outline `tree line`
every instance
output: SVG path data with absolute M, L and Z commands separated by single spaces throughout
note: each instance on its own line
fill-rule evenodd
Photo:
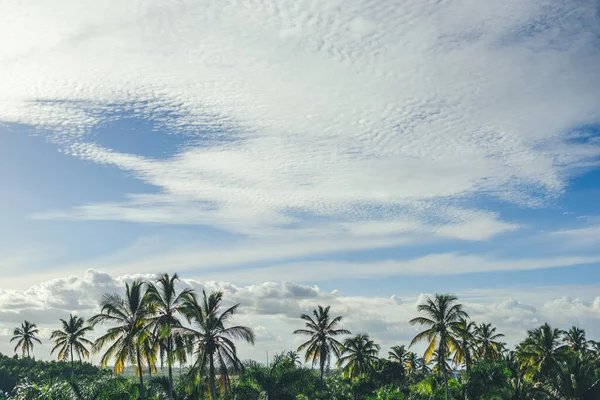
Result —
M 71 314 L 51 336 L 54 343 L 51 353 L 70 365 L 70 377 L 44 383 L 33 382 L 29 372 L 5 399 L 41 398 L 40 393 L 51 393 L 45 398 L 68 399 L 212 399 L 269 400 L 334 399 L 342 400 L 495 399 L 600 399 L 600 343 L 586 339 L 584 330 L 576 327 L 563 331 L 544 324 L 527 332 L 526 338 L 513 349 L 508 348 L 501 333 L 492 324 L 473 322 L 456 296 L 444 294 L 432 296 L 417 307 L 419 315 L 408 322 L 422 328 L 409 345 L 392 346 L 385 359 L 380 356 L 380 346 L 365 333 L 354 334 L 340 326 L 344 317 L 332 315 L 330 307 L 318 306 L 312 313 L 299 316 L 305 325 L 292 333 L 307 338 L 296 350 L 277 355 L 269 365 L 262 365 L 251 360 L 242 361 L 238 358 L 236 341 L 254 345 L 255 335 L 251 328 L 232 323 L 240 304 L 226 308 L 222 307 L 223 292 L 197 294 L 191 287 L 177 291 L 178 275 L 161 274 L 153 281 L 136 280 L 126 284 L 124 296 L 105 293 L 100 303 L 100 312 L 87 320 Z M 30 360 L 35 344 L 40 344 L 39 331 L 35 324 L 25 320 L 14 332 L 15 352 L 20 352 L 23 360 Z M 111 361 L 117 377 L 109 377 L 101 371 L 76 373 L 91 352 L 101 354 L 100 367 L 106 368 Z M 106 332 L 92 342 L 86 336 L 99 324 L 107 325 Z M 127 365 L 134 365 L 137 383 L 119 376 Z M 175 364 L 186 365 L 185 372 L 176 379 L 173 372 Z M 409 348 L 424 341 L 426 351 L 418 355 Z M 166 368 L 166 374 L 157 375 L 157 367 Z M 310 367 L 304 366 L 300 360 L 301 354 Z M 0 358 L 0 379 L 4 368 Z

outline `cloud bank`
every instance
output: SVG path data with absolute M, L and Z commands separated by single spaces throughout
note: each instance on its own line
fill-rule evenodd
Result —
M 298 315 L 311 311 L 318 304 L 331 306 L 334 313 L 343 316 L 343 325 L 354 332 L 367 332 L 386 348 L 396 344 L 408 344 L 418 329 L 407 322 L 417 314 L 416 306 L 423 301 L 427 294 L 404 296 L 400 294 L 382 294 L 378 297 L 347 295 L 338 291 L 326 292 L 314 285 L 303 285 L 287 282 L 278 283 L 272 282 L 243 286 L 221 281 L 201 281 L 194 279 L 184 279 L 180 286 L 190 286 L 198 290 L 220 290 L 224 292 L 225 305 L 240 303 L 240 312 L 235 321 L 254 327 L 259 338 L 255 348 L 240 346 L 241 355 L 262 360 L 266 351 L 282 351 L 296 348 L 299 342 L 290 332 L 302 325 Z M 597 286 L 531 288 L 527 290 L 513 289 L 471 290 L 457 294 L 474 320 L 493 323 L 507 335 L 506 339 L 511 345 L 522 339 L 526 329 L 535 327 L 546 321 L 564 329 L 575 323 L 587 329 L 589 338 L 598 338 L 600 333 L 600 300 Z M 151 275 L 133 275 L 115 276 L 89 269 L 84 275 L 48 280 L 23 291 L 0 289 L 0 352 L 11 355 L 12 351 L 8 340 L 11 329 L 27 319 L 38 324 L 42 331 L 42 338 L 45 343 L 36 353 L 37 357 L 49 358 L 49 334 L 57 325 L 58 318 L 65 318 L 70 311 L 89 318 L 96 310 L 103 293 L 122 293 L 124 283 L 135 278 L 151 279 Z

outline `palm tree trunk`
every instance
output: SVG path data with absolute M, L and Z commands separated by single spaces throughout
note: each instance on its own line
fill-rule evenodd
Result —
M 324 362 L 321 362 L 320 365 L 320 379 L 321 383 L 323 381 L 324 371 Z
M 74 374 L 74 365 L 73 350 L 72 345 L 71 343 L 70 349 L 71 367 L 71 378 L 73 378 Z
M 440 354 L 440 359 L 443 376 L 445 388 L 446 400 L 450 400 L 449 391 L 448 379 L 447 375 L 445 357 L 445 350 L 441 345 L 439 350 Z
M 168 365 L 168 398 L 169 400 L 173 400 L 173 386 L 172 365 L 172 357 L 171 353 L 172 343 L 172 338 L 169 336 L 167 339 L 167 351 L 168 357 L 167 361 Z
M 32 359 L 31 361 L 30 355 L 29 348 L 27 348 L 27 353 L 28 363 L 32 364 Z M 30 367 L 28 371 L 28 379 L 30 382 L 31 378 L 31 371 L 32 367 Z
M 210 355 L 209 358 L 209 383 L 211 395 L 211 400 L 217 400 L 216 393 L 215 375 L 215 371 L 213 359 L 212 355 Z
M 143 373 L 139 346 L 140 345 L 136 346 L 136 353 L 138 368 L 139 377 L 140 389 L 140 400 L 144 400 L 144 388 Z

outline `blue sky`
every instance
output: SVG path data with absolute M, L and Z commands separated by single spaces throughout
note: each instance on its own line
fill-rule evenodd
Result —
M 91 293 L 120 289 L 125 280 L 164 271 L 177 272 L 192 285 L 222 289 L 246 306 L 244 318 L 261 333 L 261 347 L 292 348 L 293 315 L 325 301 L 350 314 L 356 330 L 367 330 L 385 346 L 404 341 L 412 331 L 405 323 L 424 294 L 447 291 L 459 294 L 477 317 L 496 323 L 512 339 L 544 319 L 560 325 L 578 323 L 600 335 L 600 272 L 600 81 L 596 78 L 600 59 L 600 27 L 597 2 L 522 1 L 436 4 L 384 1 L 265 2 L 253 9 L 208 0 L 201 2 L 65 2 L 58 11 L 49 4 L 0 6 L 0 34 L 10 39 L 0 45 L 0 86 L 0 313 L 9 317 L 0 335 L 19 319 L 44 315 L 42 326 L 72 311 L 90 314 L 96 305 Z M 374 316 L 356 312 L 356 306 L 370 303 L 379 310 Z

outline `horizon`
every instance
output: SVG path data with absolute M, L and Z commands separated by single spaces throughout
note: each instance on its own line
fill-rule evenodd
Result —
M 412 3 L 392 1 L 265 1 L 250 8 L 237 1 L 132 2 L 111 0 L 0 4 L 0 81 L 0 352 L 12 356 L 11 333 L 25 318 L 39 325 L 45 345 L 36 347 L 36 358 L 50 360 L 49 333 L 72 312 L 89 319 L 106 291 L 121 292 L 126 281 L 163 272 L 176 273 L 190 286 L 225 291 L 225 301 L 242 303 L 236 321 L 256 330 L 257 346 L 239 345 L 242 358 L 264 359 L 265 352 L 295 350 L 299 341 L 290 332 L 302 325 L 299 316 L 318 305 L 330 305 L 351 332 L 367 332 L 386 351 L 392 345 L 407 344 L 419 329 L 408 324 L 426 295 L 453 292 L 476 322 L 492 322 L 511 345 L 523 339 L 526 331 L 547 322 L 562 329 L 580 325 L 591 338 L 600 337 L 600 120 L 600 4 L 593 0 L 570 4 L 550 1 Z

